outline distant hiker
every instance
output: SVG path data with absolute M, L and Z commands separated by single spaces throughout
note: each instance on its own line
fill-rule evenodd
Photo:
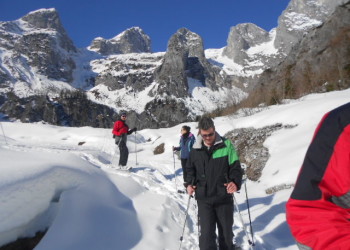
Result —
M 136 131 L 137 129 L 136 127 L 130 130 L 129 129 L 128 125 L 126 123 L 127 116 L 126 112 L 122 112 L 119 120 L 117 120 L 114 124 L 113 130 L 112 132 L 115 139 L 115 144 L 117 144 L 119 148 L 120 154 L 119 163 L 118 168 L 125 170 L 130 168 L 126 166 L 127 164 L 129 152 L 127 146 L 127 135 L 128 135 Z
M 195 143 L 195 137 L 190 131 L 191 128 L 188 126 L 183 126 L 181 129 L 181 135 L 179 145 L 179 147 L 174 147 L 173 145 L 173 151 L 180 151 L 181 164 L 183 172 L 183 177 L 185 183 L 186 181 L 187 174 L 186 169 L 186 164 L 189 157 L 189 155 L 194 143 Z
M 199 134 L 191 152 L 186 166 L 187 172 L 187 191 L 190 196 L 194 193 L 198 203 L 198 211 L 200 230 L 199 246 L 201 250 L 210 250 L 217 249 L 216 238 L 216 226 L 218 229 L 218 241 L 220 250 L 231 250 L 236 248 L 232 243 L 233 237 L 232 227 L 233 225 L 233 199 L 232 194 L 240 189 L 242 180 L 242 170 L 238 156 L 230 140 L 223 138 L 215 131 L 215 127 L 211 118 L 207 117 L 202 117 L 198 124 Z
M 286 217 L 292 234 L 296 240 L 300 249 L 312 249 L 316 250 L 321 249 L 350 249 L 350 102 L 325 114 L 315 130 L 313 138 L 306 153 L 303 164 L 300 170 L 294 189 L 286 206 Z

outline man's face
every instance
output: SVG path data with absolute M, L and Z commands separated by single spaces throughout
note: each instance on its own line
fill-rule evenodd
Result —
M 215 129 L 213 128 L 208 128 L 210 129 L 206 130 L 201 129 L 200 131 L 200 135 L 202 136 L 204 144 L 208 146 L 212 146 L 214 144 L 215 140 Z
M 122 120 L 126 120 L 127 116 L 126 115 L 122 115 L 121 118 Z

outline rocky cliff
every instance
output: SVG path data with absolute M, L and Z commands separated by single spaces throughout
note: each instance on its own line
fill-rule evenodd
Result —
M 53 9 L 43 9 L 31 13 L 16 21 L 0 23 L 0 46 L 2 50 L 6 49 L 9 53 L 3 53 L 1 57 L 0 71 L 1 76 L 0 85 L 6 82 L 10 82 L 14 83 L 20 81 L 25 82 L 32 86 L 33 82 L 33 74 L 40 74 L 52 79 L 70 83 L 73 79 L 73 72 L 76 66 L 74 61 L 73 56 L 77 51 L 73 43 L 66 33 L 61 23 L 57 12 Z M 40 33 L 36 32 L 40 29 Z
M 132 53 L 151 53 L 151 40 L 148 35 L 146 35 L 142 29 L 138 27 L 133 27 L 128 29 L 115 37 L 111 39 L 105 39 L 100 37 L 93 40 L 88 49 L 97 52 L 103 55 L 121 54 Z
M 282 98 L 296 98 L 308 93 L 329 91 L 347 88 L 350 88 L 350 44 L 349 40 L 350 34 L 350 0 L 346 3 L 337 7 L 333 13 L 325 20 L 323 24 L 310 30 L 291 50 L 285 60 L 276 67 L 265 71 L 257 80 L 257 91 L 263 93 L 278 100 Z M 270 93 L 274 93 L 274 98 Z
M 186 97 L 190 95 L 189 90 L 188 78 L 196 79 L 204 86 L 206 86 L 213 90 L 217 90 L 218 86 L 223 85 L 223 79 L 220 75 L 220 68 L 210 64 L 205 57 L 202 38 L 197 34 L 192 32 L 185 28 L 181 28 L 171 37 L 168 43 L 167 51 L 164 56 L 164 60 L 160 67 L 155 71 L 155 79 L 159 84 L 157 88 L 153 90 L 153 95 L 156 93 L 170 95 L 177 97 Z

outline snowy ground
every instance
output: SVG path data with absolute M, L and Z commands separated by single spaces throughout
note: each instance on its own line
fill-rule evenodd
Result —
M 145 129 L 129 136 L 128 145 L 130 151 L 129 162 L 135 169 L 130 173 L 113 170 L 111 166 L 117 162 L 119 151 L 115 152 L 111 129 L 98 129 L 87 127 L 78 128 L 58 127 L 41 123 L 29 124 L 2 121 L 0 137 L 0 160 L 1 164 L 0 189 L 0 246 L 21 237 L 32 236 L 37 231 L 49 228 L 47 233 L 36 249 L 64 250 L 89 249 L 139 249 L 164 250 L 179 249 L 188 196 L 177 193 L 177 189 L 182 189 L 182 174 L 179 159 L 175 158 L 175 175 L 173 154 L 170 148 L 178 143 L 181 124 L 172 128 L 153 130 Z M 271 155 L 259 182 L 247 182 L 248 192 L 254 231 L 255 249 L 297 249 L 285 221 L 285 204 L 292 189 L 283 190 L 271 195 L 264 193 L 267 188 L 282 184 L 290 184 L 294 182 L 315 127 L 324 113 L 349 101 L 350 90 L 323 94 L 314 94 L 283 105 L 274 106 L 252 116 L 239 118 L 223 117 L 215 119 L 217 130 L 222 135 L 234 128 L 245 127 L 261 127 L 277 123 L 298 125 L 291 129 L 283 129 L 276 132 L 265 141 Z M 196 206 L 195 201 L 191 198 L 189 213 L 181 249 L 198 249 L 198 240 Z M 237 237 L 237 242 L 242 244 L 244 249 L 249 249 L 241 222 L 235 212 L 235 225 L 233 229 Z M 245 223 L 248 227 L 248 216 L 244 188 L 236 197 Z M 165 153 L 155 156 L 152 150 L 161 143 L 165 143 Z M 196 134 L 196 123 L 188 123 Z

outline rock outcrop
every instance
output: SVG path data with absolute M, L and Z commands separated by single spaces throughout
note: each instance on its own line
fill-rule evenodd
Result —
M 197 34 L 192 32 L 185 28 L 180 28 L 169 40 L 166 54 L 164 56 L 164 60 L 161 66 L 155 71 L 155 79 L 159 84 L 158 88 L 153 91 L 153 95 L 156 93 L 161 94 L 172 95 L 176 97 L 185 97 L 190 95 L 189 90 L 188 78 L 192 78 L 197 80 L 202 83 L 202 85 L 214 90 L 219 86 L 223 84 L 223 77 L 219 74 L 220 70 L 219 68 L 210 64 L 205 57 L 202 38 Z
M 241 24 L 236 25 L 238 26 L 231 27 L 229 35 L 227 41 L 227 45 L 223 51 L 223 55 L 228 56 L 226 57 L 233 59 L 237 63 L 242 65 L 246 65 L 246 62 L 249 58 L 246 52 L 250 48 L 255 46 L 261 43 L 266 42 L 270 39 L 268 32 L 254 24 L 250 23 L 245 23 Z
M 24 61 L 31 67 L 37 69 L 39 74 L 45 75 L 49 78 L 69 82 L 73 82 L 73 71 L 76 66 L 72 56 L 77 50 L 73 43 L 66 33 L 62 25 L 58 14 L 55 9 L 44 9 L 32 12 L 22 18 L 23 23 L 16 28 L 23 31 L 22 35 L 18 35 L 12 34 L 11 38 L 17 38 L 6 42 L 13 43 L 13 49 L 17 57 L 15 60 Z M 37 33 L 38 28 L 45 32 Z M 15 21 L 12 25 L 16 25 Z
M 307 34 L 310 29 L 320 26 L 327 19 L 331 13 L 333 13 L 336 7 L 345 2 L 345 0 L 331 0 L 333 1 L 324 0 L 318 1 L 314 0 L 291 0 L 286 9 L 278 19 L 278 25 L 276 33 L 276 38 L 274 42 L 276 48 L 286 55 L 289 53 L 293 46 L 299 42 L 303 36 Z
M 320 26 L 313 29 L 306 34 L 297 45 L 295 45 L 288 55 L 288 57 L 277 67 L 267 70 L 258 78 L 257 91 L 262 93 L 275 92 L 281 98 L 292 98 L 299 97 L 307 93 L 330 91 L 338 89 L 350 88 L 350 51 L 349 47 L 350 27 L 350 0 L 347 3 L 336 8 L 335 12 Z
M 105 39 L 100 37 L 93 40 L 89 48 L 91 50 L 99 53 L 103 55 L 121 54 L 134 53 L 151 53 L 151 40 L 149 36 L 145 34 L 141 28 L 137 27 L 133 27 L 128 29 L 115 37 L 110 39 Z

